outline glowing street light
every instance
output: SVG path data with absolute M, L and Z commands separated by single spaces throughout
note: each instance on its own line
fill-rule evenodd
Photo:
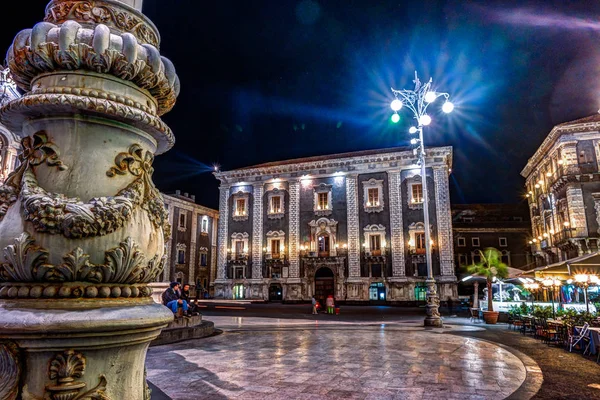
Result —
M 431 124 L 432 120 L 426 109 L 440 97 L 444 97 L 445 101 L 441 109 L 445 113 L 453 112 L 454 106 L 449 100 L 449 94 L 432 90 L 432 79 L 422 84 L 415 71 L 414 90 L 404 89 L 398 90 L 391 88 L 395 98 L 390 105 L 395 114 L 403 107 L 411 110 L 418 125 L 409 129 L 409 134 L 419 133 L 418 142 L 418 163 L 421 169 L 421 173 L 423 196 L 423 209 L 425 232 L 425 242 L 427 273 L 426 283 L 427 287 L 427 293 L 426 316 L 424 322 L 424 326 L 443 326 L 439 311 L 439 297 L 437 293 L 436 284 L 433 274 L 431 248 L 433 244 L 430 235 L 429 210 L 426 177 L 426 156 L 423 137 L 423 127 Z M 417 144 L 417 139 L 412 139 L 411 144 Z M 409 241 L 409 246 L 415 245 Z
M 394 113 L 391 118 L 391 121 L 394 123 L 398 123 L 400 121 L 400 117 L 399 114 L 395 113 Z
M 392 110 L 396 112 L 400 110 L 401 109 L 403 105 L 401 101 L 398 99 L 396 99 L 391 102 L 391 106 Z

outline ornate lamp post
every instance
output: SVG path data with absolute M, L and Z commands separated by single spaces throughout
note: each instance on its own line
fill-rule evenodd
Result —
M 550 291 L 550 295 L 552 307 L 553 319 L 555 319 L 556 318 L 555 311 L 554 296 L 555 298 L 555 288 L 559 288 L 561 285 L 561 281 L 558 279 L 553 279 L 549 278 L 543 280 L 542 283 L 544 287 L 545 288 Z
M 415 71 L 414 90 L 401 89 L 401 90 L 391 89 L 395 97 L 391 104 L 393 112 L 392 122 L 398 122 L 400 118 L 397 112 L 404 107 L 408 108 L 413 114 L 418 126 L 411 127 L 409 131 L 412 134 L 418 133 L 420 137 L 411 140 L 411 144 L 418 145 L 419 156 L 418 161 L 421 171 L 425 233 L 426 262 L 427 266 L 427 294 L 426 317 L 424 321 L 425 326 L 442 327 L 443 323 L 439 313 L 439 298 L 437 291 L 432 269 L 430 228 L 429 217 L 429 204 L 426 173 L 426 156 L 423 138 L 423 127 L 431 123 L 431 118 L 427 113 L 427 108 L 440 97 L 444 97 L 445 101 L 442 107 L 442 112 L 451 113 L 455 106 L 449 101 L 449 94 L 431 90 L 432 79 L 422 84 Z
M 587 290 L 590 285 L 597 285 L 600 283 L 600 279 L 597 275 L 581 274 L 576 274 L 574 278 L 575 278 L 575 284 L 580 287 L 584 288 L 584 294 L 586 306 L 586 310 L 589 314 L 589 305 L 588 294 Z
M 539 283 L 535 282 L 533 283 L 525 283 L 524 286 L 531 294 L 532 296 L 532 311 L 533 313 L 535 297 L 534 293 L 538 291 L 540 288 L 540 287 Z
M 150 284 L 163 269 L 165 243 L 171 233 L 164 202 L 152 180 L 154 155 L 166 152 L 174 145 L 174 135 L 159 117 L 172 109 L 179 91 L 179 82 L 173 64 L 159 54 L 160 36 L 154 24 L 141 12 L 143 0 L 50 0 L 43 21 L 17 34 L 5 57 L 13 80 L 25 95 L 0 106 L 1 122 L 23 140 L 19 166 L 0 187 L 0 399 L 17 399 L 150 399 L 145 380 L 145 355 L 149 344 L 173 318 L 173 312 L 152 300 Z

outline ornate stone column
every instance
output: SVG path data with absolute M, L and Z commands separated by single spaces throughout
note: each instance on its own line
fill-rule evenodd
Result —
M 392 267 L 392 273 L 394 278 L 405 278 L 405 248 L 403 232 L 401 185 L 400 171 L 388 171 L 388 180 L 390 203 L 390 221 L 391 243 Z
M 193 207 L 191 211 L 190 211 L 191 217 L 191 237 L 189 253 L 188 260 L 188 283 L 195 284 L 196 257 L 197 236 L 198 218 L 198 214 Z
M 289 257 L 290 269 L 288 282 L 299 282 L 299 277 L 300 269 L 299 265 L 300 261 L 299 254 L 300 232 L 300 182 L 296 179 L 291 179 L 289 182 L 289 196 L 290 200 L 289 209 Z
M 588 235 L 586 212 L 583 197 L 583 193 L 580 184 L 574 183 L 567 184 L 566 194 L 569 219 L 573 237 L 587 237 Z
M 435 166 L 433 169 L 434 174 L 435 196 L 437 227 L 437 232 L 438 246 L 440 257 L 440 271 L 442 276 L 455 276 L 454 265 L 452 225 L 452 220 L 450 206 L 450 200 L 448 176 L 448 168 L 445 166 Z
M 263 213 L 264 191 L 264 187 L 263 183 L 257 183 L 253 185 L 253 196 L 254 200 L 253 205 L 253 220 L 252 243 L 252 279 L 262 279 L 263 246 Z
M 219 189 L 220 190 L 219 211 L 218 234 L 217 274 L 217 278 L 215 281 L 215 285 L 224 283 L 227 278 L 227 249 L 229 241 L 228 238 L 229 203 L 229 195 L 230 189 L 229 185 L 222 184 Z M 215 287 L 215 295 L 216 297 L 217 287 Z
M 8 51 L 7 60 L 13 79 L 26 94 L 0 107 L 1 122 L 22 138 L 21 164 L 0 187 L 0 293 L 0 399 L 149 399 L 143 368 L 147 346 L 174 317 L 168 309 L 153 302 L 148 284 L 163 270 L 165 241 L 171 233 L 162 197 L 152 182 L 153 156 L 169 150 L 175 141 L 172 133 L 159 117 L 173 108 L 180 84 L 170 61 L 160 55 L 158 30 L 141 12 L 141 0 L 50 0 L 44 21 L 18 34 Z
M 360 233 L 358 209 L 358 190 L 357 175 L 352 175 L 348 174 L 346 178 L 346 190 L 347 212 L 348 250 L 349 278 L 360 278 Z

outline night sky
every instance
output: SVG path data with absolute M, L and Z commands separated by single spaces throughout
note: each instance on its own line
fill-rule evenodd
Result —
M 441 103 L 430 106 L 433 123 L 425 131 L 425 145 L 453 145 L 455 157 L 451 182 L 453 203 L 522 202 L 523 182 L 519 172 L 555 124 L 596 113 L 600 105 L 600 1 L 413 1 L 291 0 L 251 1 L 145 0 L 144 11 L 159 28 L 162 38 L 161 53 L 175 63 L 182 87 L 176 106 L 164 119 L 178 137 L 174 149 L 155 160 L 155 181 L 160 190 L 168 193 L 178 189 L 196 195 L 198 203 L 218 208 L 218 183 L 210 171 L 215 162 L 225 170 L 281 159 L 407 145 L 412 118 L 405 109 L 400 124 L 390 123 L 391 86 L 410 89 L 415 69 L 423 80 L 433 77 L 435 89 L 450 93 L 457 110 L 448 116 L 439 112 Z M 0 52 L 5 52 L 18 30 L 31 27 L 43 18 L 46 0 L 19 1 L 13 16 L 4 15 L 0 30 Z

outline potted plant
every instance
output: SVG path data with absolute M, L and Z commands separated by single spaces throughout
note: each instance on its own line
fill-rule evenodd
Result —
M 501 261 L 501 252 L 494 248 L 487 248 L 483 250 L 477 250 L 481 258 L 481 262 L 467 266 L 467 271 L 472 274 L 481 276 L 486 278 L 487 287 L 488 309 L 487 311 L 483 312 L 484 319 L 487 324 L 496 324 L 500 313 L 493 311 L 493 306 L 492 283 L 495 278 L 506 278 L 508 275 L 508 266 Z

